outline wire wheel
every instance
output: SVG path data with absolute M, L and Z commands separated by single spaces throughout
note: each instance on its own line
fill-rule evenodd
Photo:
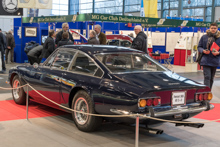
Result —
M 74 106 L 74 110 L 82 112 L 89 113 L 89 107 L 87 101 L 82 97 L 81 97 L 77 99 Z M 74 115 L 77 122 L 81 125 L 87 124 L 85 123 L 88 121 L 88 117 L 90 117 L 86 114 L 78 113 L 79 112 L 74 112 Z
M 17 88 L 12 90 L 13 92 L 14 99 L 18 100 L 20 96 L 19 97 L 20 90 L 21 89 L 16 87 L 20 87 L 20 81 L 16 79 L 17 80 L 14 80 L 13 84 L 13 88 Z
M 14 89 L 12 89 L 12 95 L 15 102 L 16 103 L 21 105 L 25 105 L 26 103 L 26 95 L 24 91 L 23 87 L 21 88 L 17 88 L 23 85 L 22 84 L 20 79 L 18 75 L 16 75 L 13 77 L 12 84 L 12 88 L 16 88 Z
M 97 130 L 100 126 L 102 122 L 102 118 L 94 116 L 88 115 L 89 114 L 84 114 L 77 112 L 72 112 L 72 116 L 75 123 L 78 129 L 85 132 L 91 132 Z M 93 101 L 90 96 L 87 92 L 83 90 L 79 90 L 75 95 L 73 99 L 71 108 L 77 111 L 94 114 L 96 114 L 95 110 L 95 106 Z

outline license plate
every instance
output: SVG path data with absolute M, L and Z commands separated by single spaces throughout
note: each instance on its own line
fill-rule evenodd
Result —
M 173 92 L 172 95 L 172 105 L 184 105 L 185 104 L 185 100 L 186 92 Z

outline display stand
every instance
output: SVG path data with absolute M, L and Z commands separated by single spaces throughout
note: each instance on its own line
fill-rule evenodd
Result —
M 186 51 L 191 50 L 190 53 L 189 57 L 187 53 L 186 55 L 185 70 L 187 72 L 197 72 L 197 66 L 198 66 L 196 62 L 194 62 L 193 57 L 193 42 L 194 38 L 193 36 L 189 37 L 190 36 L 186 37 L 188 39 L 186 40 L 191 40 L 191 42 L 190 42 L 191 44 L 187 43 L 187 47 Z
M 153 52 L 152 39 L 152 35 L 150 30 L 149 32 L 149 27 L 147 27 L 147 32 L 145 33 L 147 36 L 147 52 L 149 53 Z
M 174 61 L 174 65 L 186 66 L 185 67 L 185 71 L 188 72 L 197 72 L 197 63 L 194 63 L 193 58 L 193 53 L 194 39 L 194 35 L 191 31 L 190 33 L 183 33 L 181 34 L 178 42 L 175 48 L 174 54 L 175 56 Z
M 174 52 L 174 65 L 185 66 L 185 65 L 187 58 L 188 55 L 191 55 L 191 46 L 190 48 L 191 44 L 191 38 L 193 35 L 193 33 L 182 33 L 180 36 L 178 41 L 175 47 Z

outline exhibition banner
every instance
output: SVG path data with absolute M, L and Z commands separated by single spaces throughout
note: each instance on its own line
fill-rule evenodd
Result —
M 143 0 L 144 9 L 145 17 L 158 18 L 157 7 L 157 3 L 158 5 L 157 0 Z
M 18 4 L 18 8 L 35 8 L 35 0 L 17 0 Z
M 0 15 L 17 15 L 22 16 L 23 14 L 23 9 L 18 8 L 18 5 L 17 0 L 0 0 Z
M 21 8 L 27 8 L 42 9 L 52 9 L 52 0 L 18 0 L 18 7 Z
M 88 18 L 92 21 L 101 21 L 116 22 L 132 23 L 140 23 L 147 24 L 149 20 L 149 18 L 145 17 L 128 16 L 121 15 L 117 15 L 103 14 L 102 14 L 85 14 L 89 16 L 85 17 Z
M 74 18 L 77 16 L 73 15 L 67 15 L 63 16 L 56 16 L 40 17 L 23 17 L 22 20 L 23 23 L 37 23 L 52 22 L 71 22 L 73 20 L 73 16 Z
M 193 21 L 183 21 L 183 22 L 182 26 L 191 27 L 191 26 L 200 27 L 210 27 L 211 22 L 207 22 Z M 217 25 L 220 26 L 220 24 Z
M 52 0 L 36 0 L 36 6 L 35 7 L 39 9 L 52 9 Z
M 101 14 L 81 14 L 79 15 L 72 15 L 58 16 L 38 17 L 28 17 L 22 18 L 22 22 L 25 23 L 32 23 L 51 22 L 73 22 L 78 21 L 76 22 L 82 21 L 80 22 L 91 21 L 112 22 L 132 23 L 135 23 L 140 24 L 146 27 L 209 27 L 211 23 L 211 22 L 188 21 L 184 20 L 166 19 L 144 17 L 128 16 L 119 15 Z M 220 24 L 218 24 L 219 26 L 220 28 Z

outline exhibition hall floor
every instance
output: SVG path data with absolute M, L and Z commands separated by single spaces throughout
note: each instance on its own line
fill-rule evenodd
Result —
M 120 124 L 107 122 L 104 122 L 98 131 L 90 133 L 81 132 L 75 126 L 70 114 L 39 104 L 31 102 L 29 110 L 29 120 L 26 120 L 26 107 L 24 106 L 16 105 L 12 99 L 11 90 L 0 90 L 0 141 L 1 147 L 37 147 L 41 146 L 52 147 L 126 147 L 135 147 L 135 127 L 124 124 Z M 205 123 L 204 127 L 199 129 L 187 127 L 175 127 L 175 124 L 166 123 L 153 127 L 155 128 L 164 130 L 164 133 L 160 135 L 149 134 L 144 128 L 140 128 L 139 145 L 141 147 L 149 146 L 160 147 L 171 147 L 169 146 L 178 147 L 204 147 L 208 146 L 215 147 L 219 147 L 220 141 L 220 121 L 218 122 L 213 122 Z M 211 102 L 215 105 L 215 109 L 211 111 L 201 113 L 195 117 L 187 120 L 189 121 L 200 122 L 209 120 L 220 119 L 220 98 L 219 94 L 220 88 L 220 72 L 217 72 L 212 92 L 214 97 Z M 173 70 L 179 74 L 202 83 L 203 79 L 203 75 L 202 72 L 192 73 L 184 73 L 184 68 L 175 66 L 170 70 Z M 8 74 L 0 74 L 0 87 L 11 87 L 5 83 Z M 7 64 L 7 72 L 10 67 L 17 65 L 15 64 Z

